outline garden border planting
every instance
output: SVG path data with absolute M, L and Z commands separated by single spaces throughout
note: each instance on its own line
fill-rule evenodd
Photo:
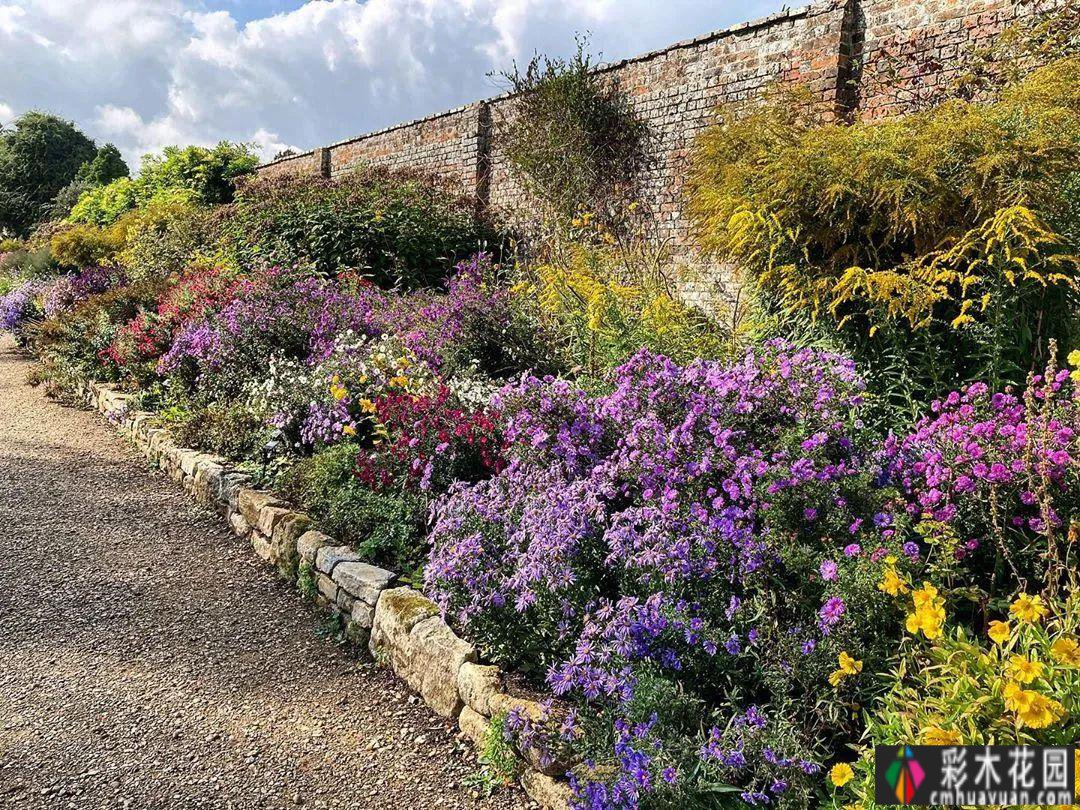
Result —
M 481 664 L 474 646 L 458 637 L 440 616 L 437 605 L 409 586 L 398 586 L 396 573 L 363 562 L 356 552 L 313 528 L 309 517 L 269 491 L 250 488 L 251 478 L 222 457 L 176 445 L 167 429 L 156 425 L 156 413 L 130 409 L 139 394 L 119 392 L 117 385 L 85 380 L 75 394 L 134 443 L 150 463 L 183 487 L 198 502 L 212 507 L 224 517 L 236 536 L 250 540 L 254 552 L 290 583 L 309 578 L 315 603 L 344 617 L 347 638 L 367 648 L 376 661 L 389 667 L 440 716 L 457 721 L 461 733 L 479 747 L 494 718 L 515 708 L 527 716 L 540 717 L 543 708 L 533 701 L 506 692 L 503 673 L 498 666 Z M 532 766 L 526 751 L 522 756 L 520 782 L 527 795 L 543 807 L 558 810 L 569 806 L 570 785 Z

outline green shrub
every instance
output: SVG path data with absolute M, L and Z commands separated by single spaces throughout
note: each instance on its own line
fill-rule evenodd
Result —
M 123 231 L 114 227 L 110 228 L 102 228 L 94 225 L 77 224 L 54 235 L 50 241 L 50 249 L 54 260 L 63 267 L 75 269 L 111 262 L 123 246 L 125 240 Z
M 169 421 L 177 442 L 182 446 L 203 449 L 234 459 L 259 459 L 270 434 L 264 419 L 242 402 L 211 402 L 206 404 L 191 404 L 176 413 Z
M 57 273 L 57 262 L 53 259 L 50 249 L 46 246 L 37 248 L 21 248 L 0 255 L 0 275 L 16 278 L 27 279 L 40 279 L 49 278 Z
M 331 276 L 355 270 L 382 286 L 420 286 L 434 283 L 446 276 L 456 261 L 465 258 L 492 234 L 476 220 L 473 204 L 434 180 L 416 174 L 367 169 L 336 180 L 302 177 L 257 179 L 244 185 L 219 221 L 224 253 L 246 269 L 264 263 L 283 266 L 309 265 L 320 274 Z
M 165 148 L 160 155 L 148 155 L 143 158 L 138 178 L 123 177 L 84 193 L 69 215 L 69 221 L 105 225 L 113 223 L 124 213 L 134 208 L 154 203 L 169 204 L 192 202 L 210 205 L 230 202 L 233 198 L 236 181 L 241 177 L 252 172 L 258 163 L 258 158 L 246 145 L 223 142 L 212 149 L 193 146 L 183 148 L 172 146 Z
M 135 181 L 125 177 L 116 180 L 104 186 L 92 188 L 83 192 L 71 210 L 68 218 L 70 222 L 102 225 L 107 225 L 116 221 L 122 214 L 138 205 L 139 198 Z
M 351 443 L 333 446 L 297 463 L 280 477 L 279 487 L 286 497 L 302 506 L 328 534 L 353 547 L 370 561 L 401 573 L 413 572 L 419 568 L 425 555 L 424 530 L 426 519 L 426 504 L 421 497 L 409 494 L 377 493 L 363 485 L 354 475 L 361 448 Z
M 128 277 L 135 281 L 170 275 L 184 270 L 204 252 L 209 252 L 213 237 L 208 225 L 209 210 L 194 203 L 171 201 L 154 201 L 123 216 L 116 225 L 125 231 L 125 244 L 118 256 L 119 263 L 127 270 Z
M 1008 89 L 994 103 L 978 104 L 954 100 L 925 112 L 883 122 L 815 126 L 789 98 L 747 110 L 731 109 L 701 139 L 691 186 L 690 209 L 705 249 L 719 259 L 736 263 L 760 292 L 789 312 L 806 311 L 837 335 L 858 360 L 868 365 L 871 385 L 888 407 L 913 415 L 919 403 L 976 378 L 996 386 L 1023 381 L 1028 371 L 1045 363 L 1044 348 L 1055 337 L 1064 350 L 1071 343 L 1080 267 L 1070 235 L 1076 233 L 1076 189 L 1080 152 L 1080 57 L 1055 62 Z
M 643 160 L 646 126 L 633 110 L 613 74 L 599 72 L 586 50 L 586 41 L 579 38 L 576 54 L 567 60 L 535 56 L 522 71 L 517 68 L 503 75 L 511 91 L 517 95 L 510 114 L 500 124 L 496 134 L 516 177 L 557 216 L 569 221 L 580 211 L 602 212 L 631 185 Z

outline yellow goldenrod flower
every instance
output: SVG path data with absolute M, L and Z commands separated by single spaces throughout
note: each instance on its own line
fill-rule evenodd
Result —
M 358 433 L 355 427 L 351 425 L 347 425 L 342 428 L 342 434 L 349 436 L 354 436 Z
M 366 413 L 376 413 L 376 407 L 374 403 L 369 399 L 361 399 L 359 403 L 362 411 Z
M 1055 640 L 1051 647 L 1051 652 L 1055 659 L 1060 663 L 1067 666 L 1080 666 L 1080 645 L 1074 638 L 1062 636 Z
M 1010 607 L 1010 613 L 1022 622 L 1036 623 L 1048 614 L 1048 610 L 1039 595 L 1030 596 L 1026 594 L 1020 594 Z
M 1018 655 L 1013 655 L 1010 660 L 1007 670 L 1007 676 L 1012 679 L 1021 684 L 1029 684 L 1037 678 L 1041 676 L 1045 668 L 1041 662 Z
M 920 742 L 925 745 L 958 745 L 962 744 L 962 737 L 957 731 L 943 729 L 936 725 L 932 725 L 922 730 Z
M 996 643 L 1000 645 L 1006 644 L 1011 637 L 1011 627 L 1007 622 L 1001 621 L 992 621 L 989 626 L 988 631 L 988 636 Z
M 894 567 L 890 566 L 886 567 L 882 580 L 877 584 L 878 589 L 894 597 L 907 592 L 909 589 L 907 584 L 900 576 Z
M 846 784 L 854 777 L 854 773 L 850 765 L 846 763 L 838 763 L 832 767 L 829 773 L 829 779 L 838 788 Z

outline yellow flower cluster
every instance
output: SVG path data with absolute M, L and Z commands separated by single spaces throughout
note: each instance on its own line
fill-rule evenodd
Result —
M 1073 370 L 1070 375 L 1074 383 L 1080 383 L 1080 350 L 1074 350 L 1067 356 L 1067 363 Z
M 907 616 L 906 627 L 911 634 L 917 634 L 921 631 L 927 639 L 933 640 L 941 637 L 942 629 L 945 619 L 944 598 L 940 596 L 937 588 L 928 582 L 924 582 L 923 587 L 917 590 L 912 594 L 913 598 L 914 611 Z
M 937 725 L 930 725 L 921 732 L 920 739 L 921 744 L 928 745 L 960 745 L 963 741 L 962 737 L 957 731 L 949 729 L 944 729 Z
M 1016 683 L 1007 682 L 1003 690 L 1006 709 L 1016 714 L 1017 723 L 1021 726 L 1037 729 L 1044 728 L 1062 719 L 1066 714 L 1063 704 L 1032 690 L 1028 690 Z
M 335 374 L 332 378 L 331 385 L 329 390 L 335 401 L 341 401 L 348 395 L 348 391 L 346 387 L 341 384 L 340 377 Z
M 1080 645 L 1075 638 L 1063 636 L 1055 640 L 1051 647 L 1051 653 L 1054 657 L 1056 661 L 1065 666 L 1072 667 L 1080 667 Z
M 890 557 L 886 559 L 889 563 L 883 573 L 883 579 L 877 584 L 878 589 L 889 595 L 894 597 L 905 594 L 909 591 L 909 587 L 906 581 L 902 578 L 893 564 L 895 557 Z
M 829 682 L 833 687 L 837 687 L 844 678 L 860 673 L 863 668 L 863 662 L 854 660 L 846 651 L 840 653 L 838 657 L 838 669 L 831 673 L 829 677 Z
M 1013 655 L 1010 660 L 1007 670 L 1007 676 L 1018 683 L 1023 684 L 1029 684 L 1043 675 L 1045 668 L 1043 664 L 1037 660 L 1018 655 Z

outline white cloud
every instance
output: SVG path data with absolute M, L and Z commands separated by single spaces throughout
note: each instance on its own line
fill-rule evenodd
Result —
M 80 0 L 76 15 L 69 0 L 0 0 L 0 75 L 5 76 L 0 121 L 14 110 L 47 109 L 77 120 L 93 138 L 114 141 L 133 165 L 142 153 L 173 143 L 213 144 L 222 138 L 253 142 L 267 159 L 290 144 L 308 148 L 475 100 L 497 90 L 487 75 L 538 52 L 567 53 L 575 30 L 592 30 L 594 46 L 608 58 L 621 58 L 770 11 L 779 4 L 773 0 L 740 0 L 719 13 L 713 0 L 545 0 L 311 0 L 290 11 L 241 23 L 236 19 L 240 4 L 216 0 Z
M 0 126 L 9 123 L 15 116 L 13 109 L 8 105 L 0 101 Z

